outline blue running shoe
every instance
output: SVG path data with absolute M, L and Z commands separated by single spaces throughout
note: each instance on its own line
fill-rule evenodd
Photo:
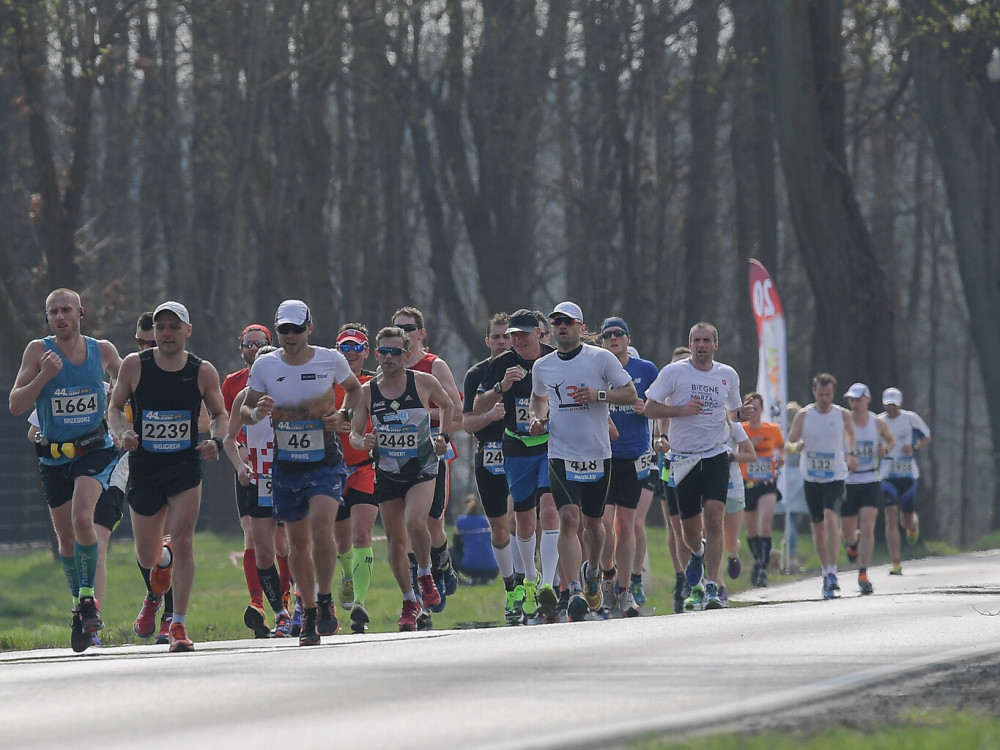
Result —
M 642 576 L 633 574 L 630 580 L 630 588 L 632 592 L 633 598 L 636 604 L 641 607 L 646 604 L 646 598 L 643 587 Z
M 572 592 L 569 598 L 567 610 L 569 620 L 573 622 L 583 621 L 590 610 L 587 600 L 582 591 L 577 590 Z
M 442 570 L 444 582 L 444 593 L 448 596 L 452 596 L 456 593 L 459 582 L 459 579 L 450 561 L 449 561 Z
M 685 611 L 685 600 L 688 594 L 684 593 L 686 584 L 683 575 L 677 575 L 675 581 L 675 585 L 673 593 L 673 609 L 674 613 L 681 613 Z
M 297 637 L 300 635 L 303 622 L 303 617 L 304 611 L 301 596 L 297 595 L 295 597 L 295 604 L 291 624 L 290 635 L 293 637 Z
M 692 553 L 685 570 L 685 579 L 688 584 L 693 587 L 699 584 L 704 574 L 704 555 L 700 556 Z
M 434 579 L 435 586 L 440 594 L 440 602 L 430 607 L 431 612 L 438 613 L 444 611 L 448 594 L 445 577 L 441 576 Z
M 723 609 L 723 604 L 719 596 L 718 589 L 718 585 L 714 582 L 710 581 L 705 584 L 704 605 L 705 610 Z
M 829 587 L 834 591 L 839 591 L 840 588 L 836 574 L 832 572 L 828 574 L 828 579 Z

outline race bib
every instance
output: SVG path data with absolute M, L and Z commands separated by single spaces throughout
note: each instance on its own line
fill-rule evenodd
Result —
M 809 480 L 830 479 L 834 478 L 834 465 L 835 453 L 806 452 L 806 475 Z
M 900 456 L 893 458 L 887 458 L 883 460 L 888 463 L 888 471 L 887 476 L 890 478 L 914 478 L 914 465 L 913 456 Z
M 50 402 L 53 420 L 56 426 L 96 426 L 103 417 L 99 410 L 98 392 L 93 386 L 78 386 L 67 388 L 60 388 L 55 390 Z
M 482 455 L 483 468 L 494 475 L 504 475 L 505 473 L 503 462 L 502 442 L 498 441 L 484 443 Z
M 405 424 L 383 424 L 379 423 L 376 427 L 376 441 L 379 454 L 389 458 L 407 460 L 418 457 L 417 426 Z
M 636 473 L 638 479 L 644 479 L 648 477 L 656 465 L 657 461 L 656 454 L 650 451 L 637 458 L 634 462 Z
M 676 487 L 700 461 L 701 457 L 697 455 L 687 455 L 670 452 L 668 455 L 669 465 L 669 475 L 668 486 Z
M 754 481 L 771 481 L 773 478 L 772 457 L 758 457 L 757 459 L 747 464 L 747 479 Z
M 273 507 L 273 486 L 271 474 L 259 474 L 257 478 L 257 503 L 259 507 Z
M 521 398 L 517 397 L 514 399 L 515 405 L 515 415 L 517 432 L 521 434 L 529 434 L 530 430 L 530 423 L 529 412 L 530 398 Z
M 591 483 L 600 480 L 604 474 L 604 462 L 600 460 L 574 461 L 564 459 L 566 478 L 571 481 L 586 483 Z
M 191 424 L 192 419 L 190 410 L 174 411 L 162 411 L 144 410 L 141 417 L 142 427 L 141 443 L 144 450 L 155 453 L 168 453 L 177 452 L 189 449 L 192 445 Z
M 280 420 L 275 425 L 275 441 L 278 459 L 291 462 L 316 462 L 322 460 L 325 456 L 325 449 L 323 425 L 321 420 Z

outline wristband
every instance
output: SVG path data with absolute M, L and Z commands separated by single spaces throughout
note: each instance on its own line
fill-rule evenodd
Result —
M 258 409 L 256 406 L 251 409 L 250 415 L 251 421 L 255 424 L 259 423 L 260 419 Z
M 445 432 L 440 432 L 439 435 L 442 439 L 443 438 L 446 443 L 450 442 L 450 434 Z
M 223 452 L 223 440 L 215 436 L 211 436 L 210 439 L 216 444 L 218 453 L 221 455 Z

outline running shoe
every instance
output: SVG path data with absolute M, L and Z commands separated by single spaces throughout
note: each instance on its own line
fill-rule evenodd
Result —
M 335 612 L 335 608 L 332 599 L 317 602 L 317 617 L 316 628 L 320 636 L 331 636 L 336 634 L 339 630 L 339 622 Z
M 618 595 L 618 604 L 623 618 L 639 617 L 640 613 L 639 606 L 636 601 L 633 592 L 627 588 L 620 591 Z
M 365 634 L 370 619 L 367 611 L 363 603 L 356 601 L 350 612 L 350 628 L 353 634 Z
M 559 597 L 552 584 L 544 584 L 538 589 L 537 600 L 540 613 L 548 619 L 556 615 L 556 611 L 559 603 Z
M 852 563 L 856 562 L 859 556 L 859 552 L 857 544 L 851 544 L 846 547 L 848 561 Z
M 517 586 L 513 589 L 505 592 L 505 623 L 510 626 L 521 625 L 523 617 L 522 606 L 522 601 L 524 597 L 524 590 L 523 586 Z
M 908 529 L 906 531 L 906 539 L 909 544 L 914 544 L 918 542 L 920 536 L 919 529 L 919 518 L 915 518 L 915 525 L 912 530 Z
M 155 637 L 154 642 L 157 645 L 167 645 L 169 642 L 169 632 L 172 621 L 172 616 L 163 616 L 160 620 L 160 626 Z
M 293 611 L 291 636 L 296 637 L 300 635 L 304 612 L 301 596 L 297 594 L 295 596 L 295 603 Z
M 348 610 L 352 608 L 354 604 L 354 583 L 352 578 L 346 578 L 342 575 L 338 589 L 338 599 L 341 607 Z
M 299 636 L 299 646 L 313 646 L 321 644 L 321 638 L 320 634 L 317 630 L 317 615 L 310 612 L 304 612 L 302 627 Z
M 429 574 L 422 576 L 418 576 L 417 580 L 418 592 L 424 607 L 434 607 L 442 603 L 442 598 L 435 584 L 433 577 Z
M 434 584 L 440 597 L 440 601 L 437 605 L 430 606 L 430 610 L 435 613 L 439 613 L 444 611 L 446 605 L 447 595 L 445 578 L 444 578 L 443 574 L 434 577 Z
M 554 619 L 559 622 L 567 622 L 569 619 L 568 611 L 570 596 L 570 591 L 566 588 L 562 588 L 559 593 L 556 611 Z
M 449 559 L 442 568 L 442 576 L 444 580 L 444 588 L 446 596 L 452 596 L 456 593 L 459 582 L 459 579 Z
M 271 633 L 272 638 L 282 638 L 291 637 L 292 621 L 290 615 L 285 611 L 275 615 L 275 626 Z
M 416 630 L 416 620 L 421 608 L 419 604 L 415 601 L 404 600 L 402 606 L 401 614 L 397 622 L 398 628 L 400 632 L 411 632 Z
M 421 607 L 419 614 L 417 616 L 416 621 L 417 631 L 429 631 L 433 629 L 433 623 L 431 611 L 424 607 Z
M 705 603 L 705 589 L 700 583 L 691 587 L 690 594 L 684 601 L 684 611 L 703 611 Z
M 728 594 L 727 589 L 725 585 L 720 584 L 718 587 L 718 596 L 723 608 L 728 608 L 729 606 Z
M 873 587 L 866 572 L 860 572 L 858 578 L 858 583 L 860 591 L 862 595 L 869 595 L 873 593 Z
M 742 569 L 742 563 L 738 556 L 736 557 L 729 557 L 727 565 L 727 574 L 730 579 L 736 579 L 741 575 Z
M 603 608 L 607 609 L 610 613 L 618 603 L 618 597 L 617 584 L 615 579 L 603 578 L 601 582 L 601 591 Z
M 831 590 L 836 591 L 840 591 L 840 586 L 836 574 L 830 571 L 827 576 Z
M 80 653 L 86 650 L 92 644 L 91 635 L 84 632 L 82 626 L 82 620 L 79 607 L 75 607 L 72 612 L 71 631 L 71 647 L 74 652 Z
M 596 611 L 602 606 L 603 602 L 602 586 L 599 572 L 593 577 L 585 577 L 585 595 L 590 611 Z
M 685 570 L 685 579 L 688 584 L 693 587 L 699 584 L 704 574 L 704 555 L 699 556 L 692 552 Z
M 102 647 L 103 643 L 95 632 L 92 636 L 92 641 L 91 645 L 94 647 Z
M 646 597 L 644 591 L 642 579 L 641 576 L 631 578 L 630 588 L 636 605 L 640 607 L 646 604 Z
M 902 576 L 902 568 L 900 562 L 896 561 L 893 565 L 889 572 L 889 575 L 898 576 Z
M 162 605 L 162 597 L 158 596 L 150 599 L 148 595 L 144 598 L 140 611 L 133 624 L 133 629 L 136 635 L 141 638 L 147 638 L 153 635 L 156 630 L 156 615 Z
M 836 592 L 829 586 L 829 582 L 828 577 L 824 576 L 823 581 L 822 592 L 822 596 L 824 600 L 831 600 L 836 598 Z
M 150 587 L 154 596 L 161 596 L 171 588 L 173 563 L 173 555 L 170 535 L 164 535 L 162 545 L 170 551 L 170 563 L 165 567 L 161 567 L 157 564 L 150 570 Z
M 686 583 L 683 575 L 677 575 L 675 579 L 675 585 L 673 593 L 673 609 L 674 613 L 681 613 L 685 611 L 685 600 L 684 587 Z
M 255 638 L 260 639 L 270 637 L 271 631 L 267 623 L 265 613 L 262 605 L 252 602 L 245 608 L 243 619 L 245 624 L 253 633 Z
M 704 603 L 704 609 L 709 610 L 722 609 L 723 605 L 719 597 L 718 590 L 718 585 L 714 582 L 710 581 L 705 584 Z
M 583 621 L 590 610 L 589 603 L 582 590 L 576 590 L 571 592 L 568 601 L 567 612 L 569 620 L 573 622 Z M 600 593 L 598 588 L 598 594 Z
M 523 585 L 523 594 L 521 604 L 521 609 L 525 617 L 530 618 L 536 617 L 539 608 L 537 595 L 538 593 L 538 580 L 526 580 Z
M 188 652 L 194 650 L 194 644 L 187 636 L 185 625 L 181 623 L 171 623 L 169 631 L 169 652 Z
M 90 635 L 104 628 L 104 623 L 101 617 L 94 597 L 90 596 L 80 597 L 79 609 L 81 621 L 81 628 L 85 634 Z

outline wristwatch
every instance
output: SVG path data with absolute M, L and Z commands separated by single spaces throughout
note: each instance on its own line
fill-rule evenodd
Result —
M 502 395 L 503 393 L 502 384 L 503 383 L 499 382 L 493 386 L 493 391 L 498 395 Z
M 600 402 L 607 402 L 607 391 L 603 390 L 597 390 L 597 400 Z

